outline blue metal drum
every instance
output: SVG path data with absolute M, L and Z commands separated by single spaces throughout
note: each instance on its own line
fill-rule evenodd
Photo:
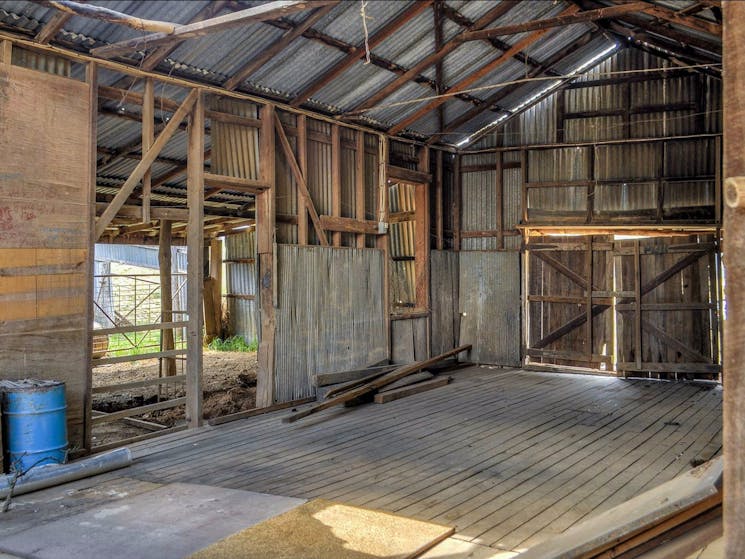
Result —
M 67 448 L 65 386 L 63 382 L 27 379 L 18 381 L 2 380 L 0 384 L 3 408 L 2 412 L 3 426 L 4 458 L 10 473 L 17 472 L 22 474 L 36 466 L 66 462 Z

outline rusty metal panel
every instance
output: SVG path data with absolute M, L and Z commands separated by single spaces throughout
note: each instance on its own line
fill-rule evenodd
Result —
M 508 366 L 520 366 L 521 333 L 520 284 L 520 254 L 513 252 L 461 251 L 459 266 L 459 297 L 460 327 L 459 344 L 473 344 L 473 349 L 462 357 L 468 361 Z
M 386 323 L 386 310 L 383 306 L 383 252 L 375 249 L 361 249 L 279 245 L 277 249 L 278 267 L 278 307 L 276 311 L 275 398 L 278 403 L 316 395 L 312 379 L 314 374 L 348 370 L 367 366 L 388 358 Z

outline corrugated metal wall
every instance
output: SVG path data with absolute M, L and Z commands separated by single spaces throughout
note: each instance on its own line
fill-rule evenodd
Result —
M 505 168 L 503 174 L 505 229 L 513 225 L 520 214 L 522 180 L 543 185 L 528 190 L 528 222 L 544 224 L 563 222 L 585 223 L 591 213 L 591 223 L 606 224 L 627 220 L 654 222 L 667 221 L 714 221 L 716 141 L 712 137 L 657 142 L 527 150 L 527 176 L 522 178 L 520 168 Z M 624 49 L 590 71 L 567 89 L 553 94 L 507 122 L 474 147 L 487 148 L 496 144 L 507 147 L 547 144 L 616 141 L 626 138 L 655 138 L 721 133 L 721 82 L 712 77 L 696 74 L 661 77 L 655 75 L 638 82 L 638 76 L 620 83 L 580 86 L 592 80 L 605 79 L 612 71 L 671 67 L 665 60 L 633 49 Z M 482 230 L 490 227 L 495 210 L 493 204 L 494 170 L 464 172 L 462 176 L 462 231 Z M 494 249 L 494 238 L 467 239 L 463 240 L 463 249 Z M 461 168 L 489 162 L 490 153 L 462 155 Z M 520 151 L 503 153 L 505 163 L 520 161 Z M 516 239 L 507 237 L 504 246 L 517 247 Z M 561 184 L 578 181 L 588 181 L 592 186 Z
M 315 392 L 311 377 L 317 373 L 340 371 L 367 366 L 388 358 L 387 338 L 385 315 L 388 310 L 383 308 L 383 252 L 375 249 L 349 249 L 279 245 L 278 250 L 278 283 L 279 303 L 276 314 L 275 399 L 280 402 L 313 396 Z
M 257 341 L 258 325 L 258 319 L 256 295 L 257 276 L 255 231 L 251 230 L 240 234 L 230 235 L 225 238 L 225 263 L 227 308 L 230 327 L 232 334 L 242 336 L 247 343 Z
M 513 252 L 461 251 L 459 262 L 459 276 L 460 344 L 473 344 L 472 350 L 461 357 L 473 362 L 512 366 L 520 366 L 521 329 L 520 310 L 520 254 Z

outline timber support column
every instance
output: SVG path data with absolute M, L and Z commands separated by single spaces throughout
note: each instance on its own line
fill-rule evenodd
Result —
M 271 406 L 274 402 L 275 334 L 274 281 L 275 219 L 275 125 L 274 106 L 266 105 L 261 110 L 260 149 L 260 175 L 263 182 L 272 186 L 256 196 L 257 247 L 259 280 L 258 287 L 260 317 L 256 403 L 258 408 Z
M 161 322 L 168 323 L 173 322 L 172 267 L 171 249 L 172 241 L 172 222 L 168 220 L 161 220 L 159 236 L 159 264 L 161 307 Z M 172 328 L 166 328 L 161 331 L 161 351 L 169 351 L 175 349 L 174 332 Z M 176 363 L 173 357 L 161 358 L 160 376 L 176 376 Z
M 199 427 L 202 423 L 202 388 L 201 383 L 203 367 L 203 299 L 204 221 L 203 217 L 204 201 L 204 108 L 203 94 L 199 91 L 189 120 L 188 131 L 187 177 L 187 199 L 188 209 L 187 246 L 188 255 L 187 270 L 187 310 L 188 314 L 186 378 L 186 421 L 190 428 Z
M 745 323 L 745 204 L 742 197 L 733 196 L 731 191 L 724 213 L 724 262 L 726 273 L 726 299 L 728 316 L 724 328 L 723 361 L 724 409 L 724 532 L 726 557 L 745 557 L 745 405 Z M 745 46 L 745 2 L 723 2 L 724 106 L 724 176 L 730 189 L 736 189 L 737 177 L 745 177 Z

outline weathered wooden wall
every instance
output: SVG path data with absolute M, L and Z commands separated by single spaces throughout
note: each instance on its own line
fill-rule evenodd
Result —
M 376 249 L 363 249 L 308 247 L 289 245 L 277 245 L 277 267 L 278 281 L 276 341 L 275 400 L 281 402 L 313 396 L 315 392 L 311 377 L 318 373 L 341 371 L 367 366 L 388 358 L 386 323 L 383 299 L 383 253 Z
M 459 292 L 460 328 L 459 345 L 473 344 L 472 350 L 460 357 L 473 362 L 512 366 L 520 366 L 520 356 L 521 325 L 520 316 L 520 258 L 518 253 L 512 252 L 480 251 L 461 251 L 459 261 Z
M 91 269 L 92 178 L 91 113 L 90 89 L 87 83 L 10 65 L 0 65 L 0 152 L 3 161 L 0 176 L 0 378 L 33 378 L 56 379 L 65 381 L 68 410 L 68 437 L 72 448 L 87 447 L 89 440 L 88 423 L 90 416 L 89 320 Z
M 433 355 L 437 355 L 459 346 L 458 342 L 460 330 L 459 297 L 459 252 L 454 251 L 432 250 L 431 254 L 431 347 Z
M 407 319 L 397 319 L 391 321 L 391 361 L 394 363 L 408 363 L 426 359 L 430 356 L 429 351 L 429 340 L 428 317 L 418 317 Z

